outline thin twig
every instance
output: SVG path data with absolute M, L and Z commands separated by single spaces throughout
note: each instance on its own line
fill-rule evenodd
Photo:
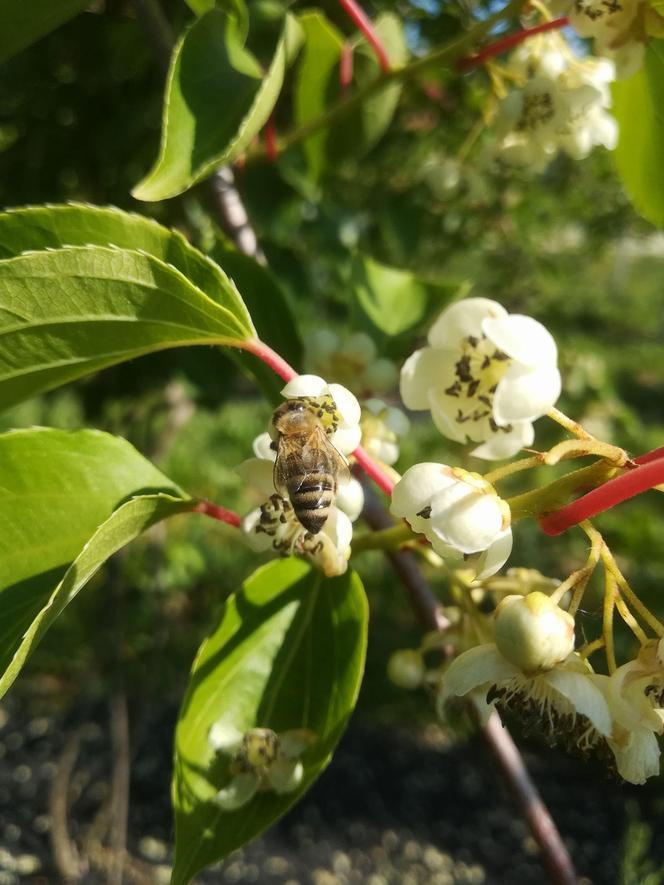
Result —
M 110 702 L 111 734 L 113 757 L 113 770 L 111 787 L 110 828 L 110 838 L 111 860 L 107 878 L 108 885 L 122 885 L 127 849 L 127 833 L 129 806 L 130 749 L 129 744 L 129 720 L 126 693 L 121 690 L 114 694 Z
M 52 820 L 50 838 L 55 864 L 62 881 L 77 882 L 86 871 L 75 844 L 69 834 L 68 816 L 69 800 L 69 786 L 79 753 L 80 743 L 80 735 L 77 729 L 68 735 L 61 755 L 58 761 L 49 796 L 49 812 Z

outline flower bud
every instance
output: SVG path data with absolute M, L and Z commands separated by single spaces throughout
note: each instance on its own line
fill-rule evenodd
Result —
M 400 688 L 411 690 L 418 688 L 422 684 L 425 673 L 425 667 L 423 658 L 420 651 L 409 649 L 395 651 L 390 657 L 387 669 L 388 677 L 392 683 Z
M 536 591 L 524 597 L 512 595 L 501 601 L 495 612 L 495 642 L 500 652 L 506 659 L 526 673 L 551 669 L 567 658 L 574 648 L 574 618 L 564 611 L 543 593 Z

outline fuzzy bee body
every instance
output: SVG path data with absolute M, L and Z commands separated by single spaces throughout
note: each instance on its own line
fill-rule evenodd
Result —
M 290 500 L 295 514 L 302 525 L 312 536 L 322 531 L 336 496 L 338 484 L 348 480 L 349 474 L 346 462 L 328 438 L 328 432 L 333 433 L 336 428 L 336 411 L 333 404 L 324 399 L 301 398 L 288 400 L 277 409 L 273 416 L 273 425 L 278 437 L 274 476 L 275 489 Z M 328 424 L 327 432 L 323 422 Z

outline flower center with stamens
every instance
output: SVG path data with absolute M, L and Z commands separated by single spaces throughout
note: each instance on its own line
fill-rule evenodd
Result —
M 512 361 L 506 354 L 498 349 L 484 334 L 480 336 L 469 336 L 463 339 L 461 345 L 461 356 L 455 365 L 455 381 L 444 391 L 447 396 L 455 399 L 457 408 L 454 420 L 460 424 L 488 420 L 493 431 L 502 430 L 508 432 L 513 428 L 509 426 L 498 428 L 492 416 L 494 395 L 497 387 Z
M 540 126 L 550 121 L 554 116 L 555 111 L 553 97 L 550 92 L 543 92 L 532 94 L 524 94 L 521 115 L 515 127 L 516 131 L 534 131 Z

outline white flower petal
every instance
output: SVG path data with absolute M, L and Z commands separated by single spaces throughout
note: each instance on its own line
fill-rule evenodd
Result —
M 390 506 L 390 512 L 395 516 L 407 519 L 415 531 L 424 532 L 428 525 L 428 520 L 417 516 L 419 512 L 429 506 L 432 496 L 448 486 L 455 484 L 456 480 L 449 474 L 449 469 L 440 464 L 424 462 L 409 468 L 395 485 Z
M 273 542 L 273 538 L 263 531 L 257 532 L 255 530 L 261 518 L 261 512 L 260 508 L 256 508 L 248 513 L 242 520 L 241 528 L 246 542 L 250 549 L 256 552 L 260 553 L 272 548 Z
M 359 423 L 361 416 L 361 407 L 356 397 L 346 388 L 339 384 L 334 383 L 329 385 L 329 392 L 333 399 L 340 419 L 340 423 L 342 427 L 351 427 Z
M 458 423 L 453 419 L 456 412 L 453 399 L 443 393 L 430 388 L 428 398 L 428 408 L 430 408 L 433 422 L 442 435 L 457 442 L 466 443 L 471 422 L 463 424 Z
M 496 574 L 503 566 L 511 554 L 513 543 L 513 535 L 510 527 L 501 532 L 498 536 L 485 551 L 466 558 L 466 565 L 476 571 L 476 580 L 484 580 Z
M 269 497 L 275 492 L 273 476 L 274 470 L 274 464 L 272 460 L 268 460 L 261 458 L 252 458 L 246 460 L 239 465 L 235 467 L 235 473 L 250 486 L 257 491 Z
M 316 734 L 312 731 L 308 729 L 294 729 L 285 732 L 279 733 L 279 738 L 281 753 L 285 756 L 292 759 L 298 758 L 303 752 L 315 742 L 316 738 Z
M 453 304 L 442 312 L 430 329 L 428 339 L 430 345 L 437 348 L 446 348 L 457 349 L 461 340 L 466 337 L 478 335 L 484 320 L 488 318 L 498 318 L 506 315 L 506 310 L 498 303 L 492 300 L 484 298 L 467 298 Z
M 331 440 L 332 443 L 338 451 L 345 455 L 349 455 L 360 445 L 362 433 L 360 425 L 356 425 L 351 427 L 341 427 L 332 435 Z
M 602 692 L 588 675 L 559 667 L 539 676 L 566 698 L 578 713 L 587 717 L 598 732 L 604 736 L 610 735 L 612 726 L 609 708 Z
M 347 515 L 335 506 L 333 506 L 322 530 L 331 540 L 336 548 L 343 553 L 349 549 L 352 541 L 353 530 L 351 521 Z
M 273 789 L 278 793 L 286 793 L 294 791 L 302 783 L 304 772 L 304 768 L 301 762 L 296 760 L 283 757 L 279 757 L 270 767 L 268 773 L 268 780 Z
M 517 314 L 511 314 L 500 317 L 487 317 L 481 324 L 483 333 L 503 352 L 516 361 L 528 366 L 557 365 L 557 349 L 555 341 L 549 331 L 540 323 L 531 317 Z
M 498 384 L 494 399 L 493 408 L 494 419 L 498 425 L 505 425 L 515 421 L 532 421 L 546 413 L 558 399 L 561 389 L 561 380 L 559 370 L 553 366 L 544 366 L 540 368 L 523 368 L 514 363 Z
M 328 393 L 328 386 L 326 381 L 319 376 L 307 374 L 303 374 L 295 377 L 285 385 L 281 391 L 281 395 L 286 398 L 296 398 L 308 396 L 312 397 L 316 397 L 324 395 Z
M 414 352 L 406 361 L 401 369 L 400 380 L 400 396 L 405 406 L 412 410 L 424 410 L 430 408 L 428 393 L 430 389 L 445 388 L 454 381 L 454 367 L 458 357 L 458 353 L 446 350 L 429 347 L 425 347 Z
M 241 807 L 246 804 L 253 798 L 257 791 L 259 786 L 259 778 L 255 773 L 251 772 L 235 775 L 228 786 L 217 793 L 213 799 L 214 804 L 226 811 L 231 811 Z
M 470 554 L 486 550 L 502 530 L 503 514 L 497 496 L 476 490 L 459 480 L 456 484 L 437 493 L 431 499 L 431 514 L 430 518 L 431 530 L 463 553 Z
M 345 513 L 352 522 L 358 519 L 364 507 L 364 493 L 361 483 L 352 476 L 349 482 L 339 487 L 336 496 L 335 503 L 338 508 Z
M 235 752 L 241 745 L 244 734 L 232 724 L 223 720 L 217 720 L 211 727 L 208 733 L 208 742 L 215 751 L 230 753 Z
M 476 457 L 488 460 L 500 460 L 510 458 L 523 448 L 531 446 L 534 440 L 534 428 L 530 421 L 512 422 L 512 429 L 508 432 L 497 432 L 487 441 L 473 450 L 471 454 Z
M 627 781 L 634 784 L 643 784 L 649 778 L 660 774 L 660 751 L 657 739 L 653 732 L 644 728 L 640 728 L 630 733 L 624 745 L 613 740 L 608 741 L 615 758 L 618 773 Z
M 450 666 L 443 676 L 442 685 L 442 695 L 444 700 L 454 696 L 463 696 L 476 689 L 502 683 L 511 679 L 518 679 L 523 681 L 524 677 L 519 670 L 503 658 L 499 653 L 495 645 L 491 643 L 477 646 L 466 651 L 453 660 Z
M 253 450 L 256 457 L 274 462 L 276 458 L 276 451 L 271 447 L 272 439 L 269 432 L 266 431 L 255 438 L 252 445 Z

